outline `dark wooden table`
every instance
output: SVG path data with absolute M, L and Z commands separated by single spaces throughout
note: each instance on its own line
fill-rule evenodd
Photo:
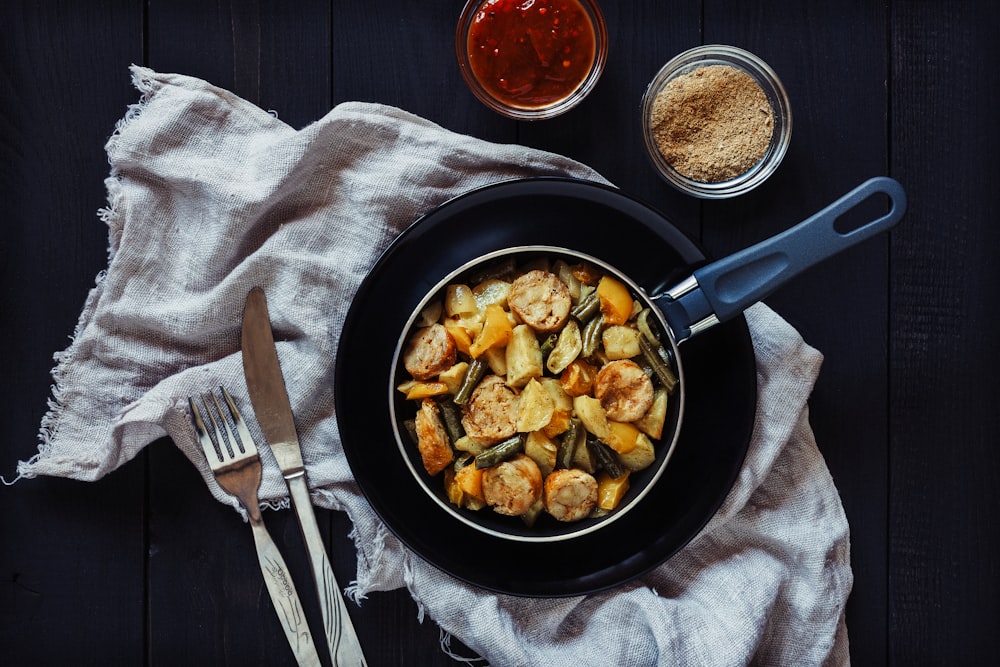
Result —
M 453 56 L 453 30 L 462 2 L 428 3 L 403 0 L 278 1 L 6 0 L 0 4 L 0 219 L 2 344 L 0 474 L 11 480 L 17 461 L 32 457 L 50 390 L 52 353 L 66 348 L 86 295 L 106 263 L 107 232 L 95 213 L 105 202 L 105 140 L 136 95 L 127 70 L 129 63 L 206 78 L 302 127 L 348 99 L 397 105 L 458 132 L 557 151 L 588 163 L 628 192 L 660 208 L 714 257 L 739 249 L 791 225 L 870 176 L 888 173 L 909 191 L 910 211 L 898 229 L 817 268 L 767 300 L 827 357 L 810 405 L 815 435 L 840 490 L 851 526 L 855 586 L 846 611 L 854 665 L 996 664 L 995 634 L 1000 625 L 1000 583 L 994 551 L 1000 491 L 999 299 L 1000 201 L 998 3 L 862 0 L 850 3 L 700 0 L 603 2 L 611 39 L 607 71 L 584 105 L 559 119 L 532 124 L 507 121 L 476 102 L 460 78 Z M 43 478 L 0 489 L 0 665 L 287 665 L 288 655 L 267 600 L 238 544 L 250 545 L 249 532 L 230 510 L 213 501 L 193 468 L 168 441 L 160 441 L 96 484 Z M 795 117 L 791 149 L 778 173 L 761 188 L 734 200 L 704 203 L 673 191 L 655 176 L 642 151 L 638 105 L 646 84 L 667 58 L 700 43 L 728 43 L 752 50 L 772 65 L 788 89 Z M 372 666 L 454 664 L 439 649 L 439 631 L 431 619 L 418 623 L 416 606 L 405 592 L 376 593 L 351 612 Z M 340 582 L 353 580 L 356 560 L 343 514 L 320 512 Z M 297 530 L 287 511 L 266 516 L 279 541 L 298 545 Z

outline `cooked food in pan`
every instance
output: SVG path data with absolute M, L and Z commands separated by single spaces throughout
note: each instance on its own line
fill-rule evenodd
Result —
M 414 418 L 406 423 L 428 475 L 439 476 L 449 501 L 460 507 L 522 517 L 530 526 L 543 511 L 559 521 L 574 521 L 613 512 L 629 487 L 629 475 L 653 464 L 663 431 L 669 398 L 677 383 L 670 352 L 662 343 L 655 319 L 623 282 L 590 264 L 534 258 L 520 266 L 511 259 L 451 284 L 419 314 L 402 352 L 402 363 L 409 377 L 397 387 L 414 405 Z

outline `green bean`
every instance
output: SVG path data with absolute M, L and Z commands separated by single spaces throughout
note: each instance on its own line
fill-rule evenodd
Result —
M 677 382 L 677 378 L 669 364 L 660 354 L 657 348 L 652 346 L 645 336 L 640 336 L 639 339 L 640 348 L 646 361 L 649 363 L 658 379 L 668 392 L 673 392 Z M 657 345 L 660 350 L 662 346 Z
M 571 468 L 582 429 L 582 423 L 578 417 L 571 417 L 567 431 L 563 435 L 557 450 L 557 466 L 560 468 Z
M 472 361 L 452 401 L 458 405 L 463 405 L 467 403 L 473 391 L 485 373 L 487 368 L 487 364 L 485 360 L 480 358 Z
M 598 315 L 589 321 L 584 328 L 581 335 L 583 344 L 582 346 L 581 357 L 586 358 L 592 356 L 600 346 L 601 340 L 601 333 L 603 328 L 604 320 L 603 315 Z
M 672 368 L 672 364 L 668 351 L 654 331 L 649 321 L 651 310 L 646 307 L 637 317 L 637 327 L 641 334 L 639 343 L 644 356 L 647 360 L 656 375 L 667 389 L 672 392 L 677 380 Z
M 600 311 L 600 300 L 597 294 L 596 289 L 585 297 L 570 311 L 570 315 L 577 319 L 582 323 L 588 322 L 592 318 Z
M 674 356 L 670 349 L 671 348 L 661 345 L 655 348 L 658 355 L 669 368 L 673 369 L 674 365 L 673 360 Z
M 649 322 L 649 318 L 651 314 L 651 310 L 648 308 L 643 309 L 637 317 L 636 322 L 638 330 L 644 335 L 650 344 L 656 346 L 660 345 L 660 339 L 654 332 Z
M 515 435 L 489 448 L 484 450 L 475 457 L 475 464 L 477 469 L 485 468 L 494 466 L 512 457 L 517 453 L 523 450 L 524 445 L 523 436 L 519 435 Z
M 461 424 L 460 408 L 451 400 L 444 399 L 437 402 L 442 417 L 442 421 L 448 434 L 449 438 L 453 444 L 459 440 L 464 434 L 464 429 Z
M 604 469 L 612 478 L 618 479 L 628 471 L 621 462 L 616 452 L 608 445 L 596 438 L 587 438 L 587 445 L 597 467 Z

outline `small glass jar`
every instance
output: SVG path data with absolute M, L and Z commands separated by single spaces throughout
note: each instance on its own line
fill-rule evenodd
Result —
M 555 117 L 577 106 L 594 88 L 605 68 L 608 39 L 605 21 L 596 0 L 469 0 L 462 11 L 456 30 L 455 50 L 461 74 L 474 95 L 485 105 L 504 116 L 521 120 L 537 120 Z
M 705 45 L 683 52 L 664 65 L 648 86 L 642 101 L 642 125 L 644 142 L 650 159 L 659 174 L 669 183 L 680 191 L 705 199 L 715 199 L 731 197 L 747 192 L 764 182 L 776 169 L 786 153 L 791 138 L 792 118 L 788 96 L 776 74 L 764 61 L 747 51 L 727 45 Z M 728 66 L 748 75 L 763 93 L 770 110 L 772 134 L 759 159 L 735 175 L 727 175 L 717 180 L 708 178 L 700 180 L 681 173 L 666 157 L 658 142 L 658 131 L 654 110 L 659 95 L 676 79 L 713 65 Z M 707 146 L 702 146 L 706 162 L 721 159 Z

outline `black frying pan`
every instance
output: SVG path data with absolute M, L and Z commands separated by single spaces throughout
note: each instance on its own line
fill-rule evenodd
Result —
M 619 269 L 596 258 L 565 247 L 539 246 L 516 246 L 480 256 L 456 268 L 427 293 L 414 310 L 396 345 L 387 399 L 396 406 L 391 415 L 399 451 L 419 483 L 444 512 L 456 520 L 500 538 L 531 542 L 572 539 L 604 528 L 637 507 L 665 470 L 681 431 L 684 412 L 686 383 L 680 343 L 726 320 L 732 319 L 804 270 L 897 224 L 905 209 L 905 196 L 899 183 L 887 178 L 871 179 L 821 211 L 787 231 L 744 250 L 700 268 L 674 286 L 660 293 L 647 295 L 627 274 L 627 267 Z M 657 461 L 652 467 L 630 477 L 630 489 L 618 508 L 606 516 L 567 523 L 556 521 L 544 513 L 534 525 L 528 526 L 517 518 L 499 515 L 487 509 L 475 511 L 460 508 L 449 502 L 440 476 L 428 476 L 411 438 L 402 424 L 415 413 L 415 402 L 404 400 L 394 388 L 408 378 L 401 361 L 402 352 L 417 326 L 413 323 L 427 303 L 442 299 L 445 287 L 492 266 L 512 259 L 522 265 L 541 257 L 553 261 L 561 258 L 569 263 L 590 262 L 629 286 L 634 297 L 657 317 L 661 341 L 670 347 L 670 356 L 679 384 L 671 396 L 664 433 L 657 445 Z M 856 206 L 878 192 L 889 196 L 891 207 L 886 214 L 841 234 L 834 223 Z

